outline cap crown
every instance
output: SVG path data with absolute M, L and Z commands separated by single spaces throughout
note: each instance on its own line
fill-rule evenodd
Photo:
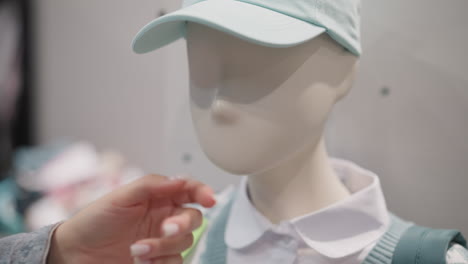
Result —
M 204 1 L 238 1 L 260 6 L 315 25 L 325 28 L 330 37 L 354 54 L 361 55 L 360 32 L 360 12 L 361 0 L 183 0 L 183 7 L 189 6 Z

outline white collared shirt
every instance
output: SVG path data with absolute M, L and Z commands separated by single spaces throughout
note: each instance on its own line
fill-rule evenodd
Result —
M 279 263 L 283 264 L 320 263 L 361 263 L 363 259 L 378 240 L 386 231 L 389 226 L 390 219 L 382 192 L 379 180 L 376 175 L 369 171 L 365 170 L 350 162 L 333 159 L 332 165 L 340 179 L 351 193 L 349 197 L 318 211 L 273 225 L 252 205 L 247 194 L 247 178 L 242 179 L 238 194 L 234 201 L 226 229 L 225 241 L 229 248 L 228 257 L 228 263 Z
M 237 193 L 234 197 L 233 203 L 226 228 L 225 241 L 228 247 L 227 258 L 227 264 L 267 263 L 276 264 L 358 264 L 362 262 L 388 228 L 390 224 L 390 216 L 386 206 L 379 179 L 375 174 L 358 166 L 351 162 L 332 158 L 332 165 L 336 173 L 351 194 L 350 196 L 323 209 L 274 225 L 259 212 L 249 200 L 247 192 L 247 177 L 243 178 Z M 200 244 L 193 257 L 191 263 L 197 263 L 204 249 L 204 238 L 201 239 Z

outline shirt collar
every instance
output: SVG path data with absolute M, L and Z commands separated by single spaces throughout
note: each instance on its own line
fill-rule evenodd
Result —
M 341 258 L 358 252 L 379 239 L 388 228 L 390 220 L 379 179 L 375 174 L 358 166 L 352 162 L 336 159 L 331 159 L 332 165 L 341 180 L 352 194 L 347 198 L 315 212 L 298 217 L 288 221 L 306 244 L 319 253 L 330 258 Z M 269 230 L 274 226 L 252 205 L 247 194 L 247 178 L 244 177 L 236 197 L 235 196 L 226 229 L 225 239 L 226 243 L 230 248 L 237 249 L 245 248 L 258 240 Z

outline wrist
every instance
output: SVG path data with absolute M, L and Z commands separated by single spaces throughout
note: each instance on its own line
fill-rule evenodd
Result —
M 51 236 L 50 243 L 49 251 L 47 257 L 47 264 L 67 264 L 71 263 L 71 259 L 73 255 L 73 249 L 71 245 L 66 241 L 68 241 L 66 231 L 65 222 L 58 225 L 53 232 Z

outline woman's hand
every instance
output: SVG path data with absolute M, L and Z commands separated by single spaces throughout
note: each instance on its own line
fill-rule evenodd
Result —
M 172 180 L 163 176 L 149 175 L 116 190 L 88 206 L 73 217 L 59 226 L 54 233 L 48 258 L 48 264 L 70 264 L 135 263 L 153 264 L 160 263 L 182 263 L 181 252 L 190 247 L 193 241 L 192 231 L 202 224 L 202 216 L 199 210 L 182 207 L 187 203 L 197 203 L 205 207 L 212 207 L 215 203 L 211 188 L 201 183 L 192 180 L 178 179 Z

